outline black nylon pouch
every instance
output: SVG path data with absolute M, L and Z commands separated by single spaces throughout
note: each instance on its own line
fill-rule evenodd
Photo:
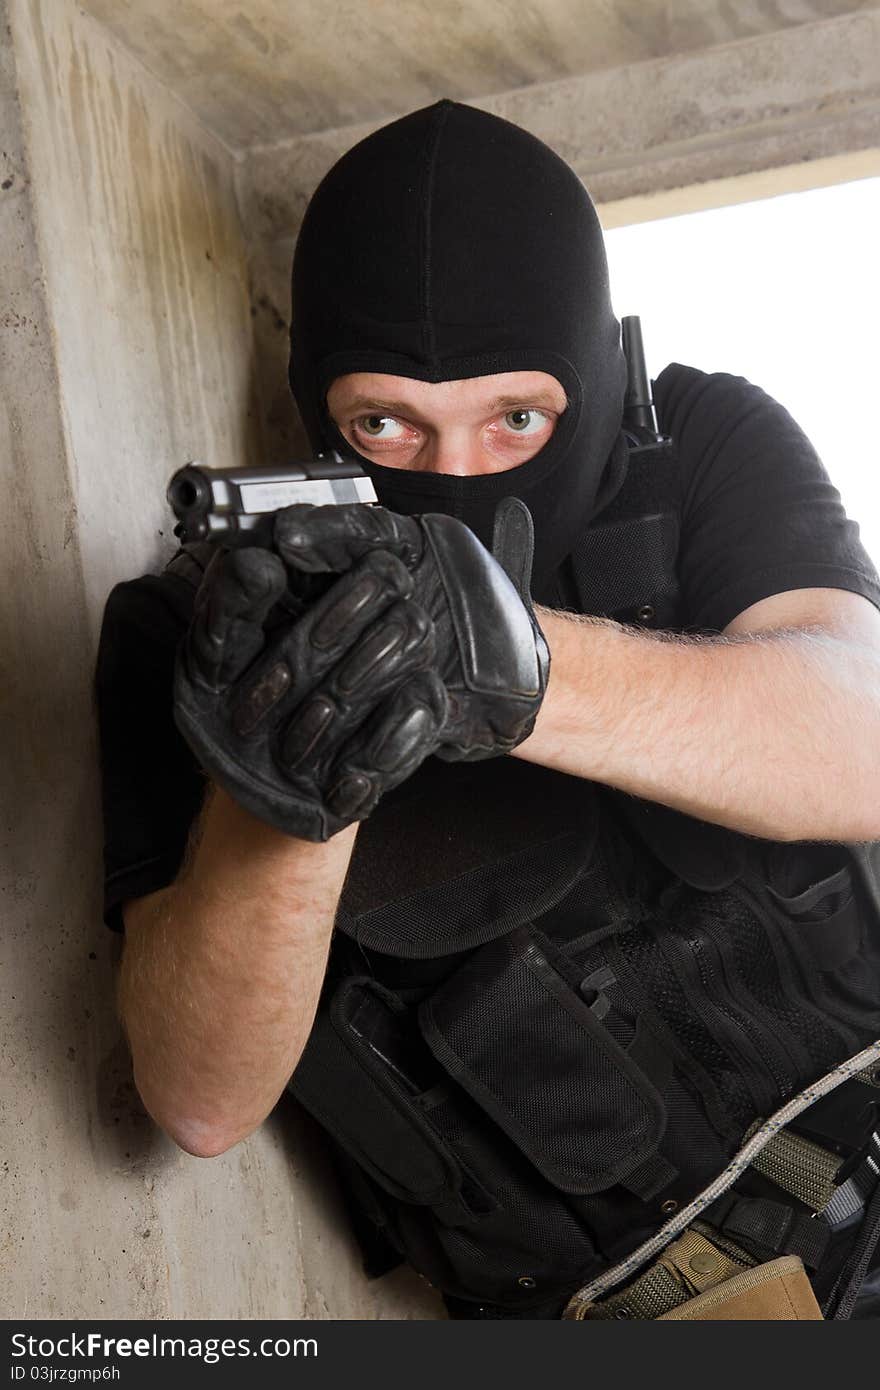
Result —
M 767 891 L 786 923 L 790 923 L 821 970 L 834 970 L 847 961 L 859 947 L 861 940 L 859 903 L 855 900 L 853 877 L 846 848 L 842 846 L 811 846 L 808 854 L 799 846 L 774 845 L 767 855 Z
M 417 1011 L 371 977 L 350 977 L 322 1004 L 306 1048 L 288 1088 L 343 1149 L 375 1191 L 374 1200 L 360 1203 L 367 1216 L 429 1281 L 457 1294 L 526 1306 L 581 1283 L 597 1259 L 589 1233 L 564 1194 L 549 1187 L 545 1179 L 438 1064 L 418 1031 Z
M 368 977 L 348 979 L 335 993 L 330 1009 L 320 1009 L 308 1042 L 290 1083 L 290 1090 L 356 1161 L 389 1193 L 400 1200 L 434 1207 L 455 1206 L 463 1183 L 460 1165 L 426 1118 L 418 1098 L 430 1089 L 430 1078 L 415 1076 L 406 1025 L 408 1014 L 396 996 Z
M 825 1013 L 849 1029 L 849 1050 L 875 1037 L 880 1026 L 880 915 L 870 882 L 865 883 L 864 867 L 876 864 L 877 847 L 803 843 L 772 846 L 765 859 L 765 891 L 770 912 L 781 928 L 790 949 L 796 953 L 813 997 Z
M 600 1192 L 625 1179 L 655 1152 L 665 1130 L 666 1112 L 661 1096 L 638 1066 L 615 1041 L 573 985 L 570 965 L 547 938 L 525 926 L 481 948 L 419 1008 L 421 1032 L 438 1061 L 555 1188 L 579 1196 Z

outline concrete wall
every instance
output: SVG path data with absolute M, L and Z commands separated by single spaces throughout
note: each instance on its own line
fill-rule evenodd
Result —
M 331 1195 L 320 1180 L 321 1151 L 286 1104 L 253 1139 L 211 1163 L 189 1158 L 158 1134 L 139 1104 L 112 1004 L 117 943 L 100 923 L 100 828 L 90 681 L 103 601 L 114 581 L 152 567 L 171 547 L 162 487 L 171 469 L 193 455 L 221 465 L 239 462 L 259 449 L 246 249 L 235 203 L 232 156 L 188 111 L 73 3 L 63 0 L 0 0 L 0 129 L 4 130 L 0 198 L 3 289 L 0 330 L 0 659 L 3 668 L 0 731 L 0 1069 L 0 1316 L 43 1318 L 352 1317 L 435 1316 L 437 1303 L 411 1275 L 367 1286 Z
M 607 227 L 866 175 L 880 171 L 880 9 L 868 5 L 856 12 L 770 29 L 770 8 L 698 5 L 706 29 L 692 28 L 714 46 L 693 51 L 692 41 L 666 52 L 686 11 L 696 21 L 695 6 L 655 2 L 631 16 L 640 37 L 629 62 L 473 99 L 474 104 L 525 127 L 559 152 L 576 170 L 602 208 Z M 343 152 L 384 122 L 367 121 L 254 146 L 237 165 L 239 202 L 252 246 L 253 275 L 259 309 L 256 343 L 267 393 L 266 432 L 269 451 L 283 453 L 301 446 L 301 436 L 285 383 L 289 263 L 307 200 L 327 170 Z M 735 15 L 745 36 L 721 43 Z M 648 39 L 663 56 L 639 60 Z M 810 20 L 817 7 L 807 6 L 798 17 Z
M 467 101 L 600 71 L 619 70 L 642 61 L 693 52 L 769 34 L 875 6 L 878 0 L 530 0 L 336 0 L 171 0 L 82 0 L 83 7 L 109 28 L 167 85 L 175 89 L 232 148 L 242 149 L 370 120 L 379 123 L 444 96 Z
M 112 1002 L 118 944 L 100 924 L 100 826 L 90 681 L 103 601 L 113 582 L 158 564 L 171 546 L 163 489 L 170 470 L 194 455 L 216 464 L 289 456 L 302 444 L 285 383 L 288 263 L 302 207 L 323 169 L 399 99 L 385 68 L 366 109 L 311 105 L 311 71 L 289 74 L 281 44 L 294 20 L 327 7 L 221 4 L 89 0 L 90 16 L 71 0 L 0 0 L 0 497 L 0 1317 L 437 1317 L 438 1299 L 410 1274 L 366 1284 L 324 1172 L 320 1145 L 287 1103 L 251 1140 L 211 1163 L 190 1159 L 158 1134 L 139 1106 Z M 855 13 L 803 23 L 848 7 L 833 0 L 797 0 L 784 33 L 778 5 L 619 0 L 599 45 L 585 44 L 604 72 L 569 69 L 535 50 L 516 90 L 477 101 L 529 127 L 570 157 L 600 200 L 618 208 L 618 221 L 668 210 L 682 188 L 700 184 L 688 207 L 732 196 L 730 177 L 774 170 L 766 195 L 815 160 L 814 179 L 848 176 L 821 161 L 860 158 L 845 168 L 873 173 L 880 140 L 880 14 L 868 3 Z M 444 47 L 436 72 L 407 70 L 418 89 L 410 104 L 445 94 L 455 55 Z M 321 101 L 342 90 L 334 62 L 362 63 L 363 49 L 352 42 L 327 49 Z M 274 62 L 280 75 L 262 104 L 241 107 L 236 72 L 253 82 Z M 581 0 L 556 0 L 544 10 L 557 26 L 580 22 Z M 247 46 L 275 36 L 254 65 L 217 38 L 222 28 Z M 418 43 L 421 0 L 405 0 L 402 43 Z M 490 19 L 504 28 L 507 15 L 540 11 L 496 0 Z M 277 140 L 291 111 L 307 137 Z M 483 74 L 512 72 L 504 50 Z M 399 7 L 379 5 L 381 23 L 397 25 Z M 675 36 L 683 13 L 705 23 Z M 322 130 L 333 114 L 359 124 Z M 153 74 L 182 79 L 176 94 Z M 478 73 L 458 95 L 478 94 Z M 699 44 L 738 39 L 706 52 Z

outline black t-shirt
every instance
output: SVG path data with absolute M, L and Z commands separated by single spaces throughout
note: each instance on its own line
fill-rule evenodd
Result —
M 682 477 L 682 519 L 679 567 L 684 627 L 720 632 L 738 613 L 764 598 L 793 588 L 838 587 L 863 595 L 880 608 L 880 578 L 814 449 L 784 408 L 743 378 L 702 372 L 673 363 L 656 379 L 655 398 L 661 427 L 677 441 Z M 167 885 L 178 875 L 191 825 L 202 803 L 205 781 L 195 759 L 172 722 L 172 679 L 175 651 L 192 611 L 194 589 L 186 580 L 168 572 L 118 584 L 109 597 L 103 622 L 96 675 L 102 768 L 105 839 L 105 919 L 113 929 L 121 928 L 121 904 Z

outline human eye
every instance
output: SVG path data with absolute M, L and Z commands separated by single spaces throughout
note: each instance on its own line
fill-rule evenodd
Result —
M 551 417 L 543 411 L 533 408 L 518 408 L 506 413 L 503 418 L 504 424 L 509 431 L 522 437 L 532 437 L 544 431 L 552 422 Z
M 372 441 L 388 442 L 401 440 L 407 436 L 407 428 L 394 417 L 375 413 L 358 417 L 353 423 L 356 432 Z

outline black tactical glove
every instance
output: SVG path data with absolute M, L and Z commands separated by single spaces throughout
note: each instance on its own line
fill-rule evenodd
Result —
M 446 716 L 446 695 L 433 669 L 434 628 L 423 608 L 411 599 L 413 580 L 399 558 L 378 550 L 365 556 L 298 617 L 281 606 L 289 577 L 278 555 L 256 547 L 216 554 L 198 592 L 194 619 L 178 651 L 175 684 L 175 717 L 178 727 L 209 774 L 251 813 L 293 836 L 323 842 L 345 826 L 368 815 L 383 792 L 406 778 L 436 746 L 438 730 Z
M 372 505 L 292 506 L 276 513 L 274 546 L 290 569 L 311 573 L 344 571 L 370 553 L 382 551 L 397 555 L 413 576 L 413 598 L 434 622 L 436 649 L 435 665 L 449 698 L 436 755 L 447 760 L 475 760 L 507 753 L 530 735 L 546 688 L 550 654 L 532 608 L 528 587 L 533 553 L 533 528 L 529 511 L 518 499 L 508 498 L 497 507 L 491 555 L 466 525 L 441 513 L 409 518 Z

